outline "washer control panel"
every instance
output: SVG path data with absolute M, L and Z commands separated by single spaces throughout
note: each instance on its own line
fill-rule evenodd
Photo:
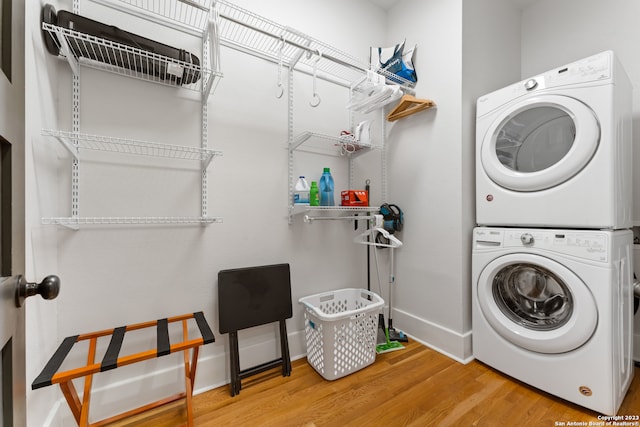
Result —
M 524 88 L 528 91 L 532 90 L 536 88 L 538 84 L 537 80 L 532 78 L 524 82 Z
M 568 255 L 600 262 L 607 262 L 609 258 L 608 247 L 609 236 L 604 232 L 594 231 L 518 229 L 496 229 L 479 227 L 474 230 L 473 250 L 477 250 L 501 248 L 511 248 L 534 249 Z
M 531 246 L 534 244 L 535 240 L 532 234 L 530 233 L 523 233 L 522 235 L 521 233 L 520 239 L 523 245 L 527 246 Z

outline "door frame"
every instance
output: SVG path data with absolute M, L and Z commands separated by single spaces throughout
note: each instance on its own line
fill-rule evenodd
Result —
M 10 247 L 11 259 L 3 269 L 2 276 L 11 276 L 26 272 L 25 213 L 25 52 L 25 0 L 2 0 L 3 10 L 11 10 L 3 16 L 10 21 L 10 25 L 2 25 L 0 44 L 10 43 L 11 47 L 9 53 L 4 49 L 2 69 L 6 71 L 0 71 L 0 136 L 11 144 L 10 154 L 11 158 L 11 215 L 3 233 L 10 231 L 11 239 Z M 12 414 L 14 427 L 22 427 L 27 425 L 26 396 L 26 355 L 25 332 L 25 310 L 16 308 L 12 297 L 14 292 L 13 286 L 5 286 L 3 290 L 3 309 L 13 308 L 10 315 L 3 314 L 3 321 L 11 322 L 12 326 L 5 326 L 10 331 L 12 346 L 11 360 L 12 364 L 12 392 L 11 397 L 13 409 Z M 5 335 L 0 341 L 0 347 L 4 347 L 8 339 Z

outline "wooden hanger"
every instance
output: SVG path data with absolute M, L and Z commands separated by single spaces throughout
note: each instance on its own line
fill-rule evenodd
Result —
M 435 106 L 435 102 L 427 99 L 420 99 L 413 96 L 404 94 L 400 101 L 392 111 L 390 111 L 386 117 L 388 121 L 394 121 L 431 107 Z

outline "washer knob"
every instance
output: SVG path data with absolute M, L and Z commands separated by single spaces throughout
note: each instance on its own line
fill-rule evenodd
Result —
M 537 87 L 538 83 L 535 79 L 530 79 L 526 81 L 524 85 L 525 89 L 528 91 L 535 89 Z
M 523 245 L 528 246 L 529 246 L 533 245 L 535 240 L 533 235 L 529 233 L 526 233 L 521 235 L 520 239 Z

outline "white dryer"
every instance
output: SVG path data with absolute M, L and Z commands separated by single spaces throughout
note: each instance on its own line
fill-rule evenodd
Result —
M 476 133 L 476 216 L 478 225 L 615 229 L 628 228 L 632 226 L 631 83 L 613 52 L 608 51 L 522 81 L 479 98 L 477 102 Z
M 556 396 L 607 415 L 615 415 L 620 406 L 633 377 L 632 343 L 632 231 L 489 228 L 478 227 L 473 231 L 472 288 L 473 353 L 475 358 L 517 379 Z

